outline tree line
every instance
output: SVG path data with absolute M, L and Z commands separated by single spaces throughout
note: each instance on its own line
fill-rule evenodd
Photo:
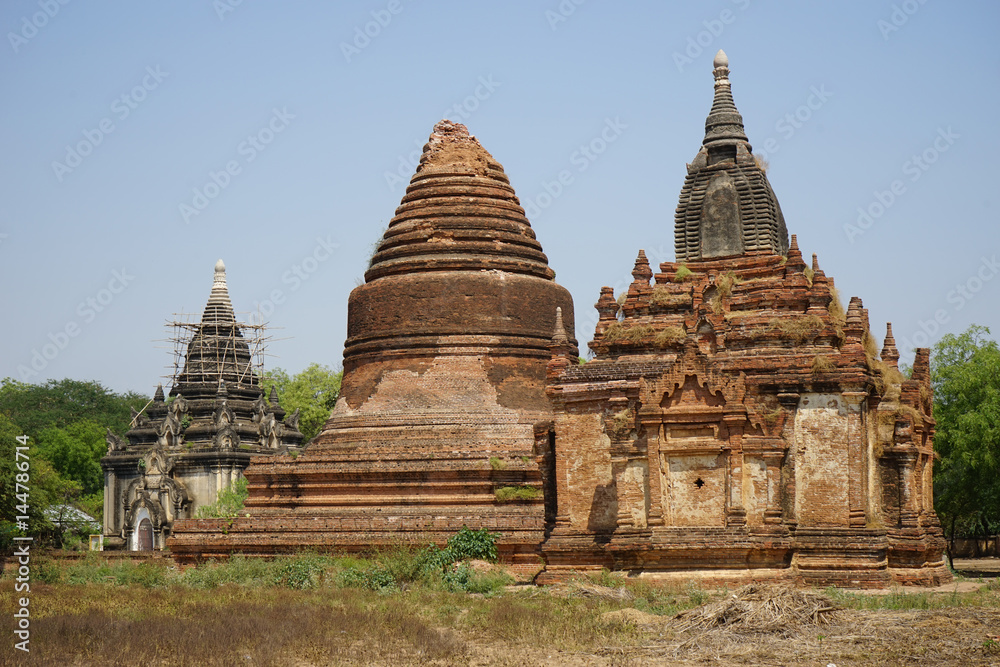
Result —
M 27 515 L 28 534 L 59 546 L 77 546 L 93 528 L 68 516 L 76 514 L 66 508 L 75 508 L 95 518 L 99 524 L 103 518 L 104 483 L 100 460 L 107 452 L 106 433 L 110 431 L 122 439 L 131 426 L 132 410 L 140 412 L 150 403 L 152 397 L 135 392 L 116 393 L 96 381 L 65 379 L 31 384 L 6 377 L 0 384 L 0 548 L 9 548 L 17 532 L 16 516 Z M 317 435 L 330 413 L 339 395 L 341 372 L 315 363 L 293 376 L 278 367 L 260 377 L 263 392 L 267 396 L 274 385 L 282 407 L 289 413 L 300 409 L 299 427 L 306 442 Z M 17 448 L 24 440 L 27 435 L 28 477 L 28 504 L 18 497 L 17 474 L 25 474 L 15 468 Z M 27 513 L 17 509 L 27 504 Z

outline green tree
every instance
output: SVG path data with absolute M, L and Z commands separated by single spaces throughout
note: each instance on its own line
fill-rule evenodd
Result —
M 81 420 L 61 428 L 57 427 L 46 428 L 38 435 L 37 442 L 38 450 L 64 478 L 75 480 L 81 485 L 83 494 L 88 495 L 99 493 L 103 488 L 103 472 L 100 465 L 100 459 L 106 454 L 108 449 L 105 437 L 106 429 L 96 422 L 89 420 Z
M 1000 351 L 996 342 L 988 339 L 989 329 L 974 325 L 960 335 L 946 334 L 934 347 L 932 358 L 932 381 L 934 389 L 934 416 L 937 423 L 935 449 L 939 457 L 934 469 L 935 507 L 944 524 L 946 533 L 952 539 L 957 535 L 982 536 L 1000 531 Z
M 100 520 L 103 504 L 103 475 L 99 461 L 107 450 L 105 436 L 107 427 L 122 436 L 130 427 L 131 409 L 142 410 L 149 398 L 133 392 L 118 394 L 93 381 L 50 380 L 43 384 L 29 384 L 6 378 L 0 384 L 0 413 L 8 430 L 18 431 L 14 436 L 4 435 L 4 455 L 0 461 L 13 461 L 14 449 L 7 453 L 11 437 L 27 435 L 31 446 L 31 492 L 33 516 L 30 526 L 33 535 L 50 535 L 59 543 L 61 536 L 40 512 L 54 505 L 71 504 Z M 6 508 L 13 492 L 9 487 L 16 482 L 5 472 L 0 477 L 0 491 Z M 8 520 L 12 515 L 6 512 L 2 518 Z
M 67 379 L 48 381 L 44 384 L 27 384 L 7 377 L 0 384 L 0 410 L 33 437 L 37 437 L 44 429 L 53 427 L 62 428 L 79 421 L 90 420 L 123 436 L 130 426 L 131 415 L 130 408 L 141 410 L 150 399 L 134 392 L 118 394 L 104 387 L 98 382 Z
M 14 534 L 23 533 L 37 537 L 56 537 L 53 524 L 45 515 L 45 511 L 54 505 L 72 502 L 80 495 L 80 484 L 64 479 L 41 454 L 31 438 L 27 439 L 27 451 L 22 450 L 19 458 L 16 447 L 23 446 L 17 439 L 25 435 L 24 430 L 0 412 L 0 548 L 10 548 Z M 27 515 L 27 531 L 18 531 L 15 518 L 20 515 Z M 27 497 L 23 496 L 24 490 L 17 487 L 18 475 L 26 475 Z M 28 468 L 22 471 L 19 467 Z
M 339 395 L 343 371 L 336 371 L 325 365 L 314 363 L 296 375 L 290 376 L 282 368 L 275 368 L 265 373 L 262 379 L 265 395 L 269 395 L 272 385 L 276 388 L 281 406 L 290 414 L 296 409 L 300 409 L 300 418 L 299 427 L 304 435 L 304 442 L 307 442 L 317 435 L 329 417 Z

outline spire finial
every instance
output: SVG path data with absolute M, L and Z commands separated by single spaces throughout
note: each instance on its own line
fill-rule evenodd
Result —
M 216 263 L 214 269 L 214 273 L 213 288 L 219 286 L 226 287 L 226 280 L 225 265 L 222 259 L 219 259 Z
M 553 344 L 560 345 L 567 345 L 569 341 L 563 321 L 562 311 L 561 307 L 556 307 L 556 318 L 552 340 Z
M 653 275 L 647 258 L 643 249 L 640 249 L 638 253 L 632 273 L 635 282 L 644 282 L 647 286 Z
M 730 85 L 728 77 L 729 71 L 728 67 L 729 63 L 728 57 L 721 48 L 714 57 L 713 64 L 714 67 L 713 72 L 715 79 L 715 87 L 724 86 Z
M 898 367 L 899 352 L 896 346 L 893 334 L 891 322 L 887 322 L 887 332 L 884 341 L 883 348 L 880 354 L 881 360 L 895 368 Z
M 735 145 L 739 142 L 746 143 L 748 152 L 752 150 L 745 133 L 742 118 L 733 101 L 729 76 L 728 58 L 724 51 L 720 50 L 715 56 L 713 73 L 715 91 L 712 107 L 706 121 L 706 133 L 703 143 L 706 147 Z

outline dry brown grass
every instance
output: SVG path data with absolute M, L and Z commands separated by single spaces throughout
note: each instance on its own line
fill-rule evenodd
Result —
M 781 332 L 783 336 L 791 339 L 796 345 L 800 345 L 815 337 L 823 330 L 824 324 L 821 318 L 815 315 L 776 317 L 769 321 L 767 328 L 753 332 L 757 335 L 776 330 Z
M 610 416 L 606 422 L 609 435 L 618 438 L 624 437 L 631 431 L 634 421 L 634 413 L 630 408 L 626 408 Z
M 325 585 L 311 590 L 228 585 L 206 590 L 171 585 L 147 588 L 102 584 L 32 584 L 31 661 L 9 649 L 0 652 L 0 665 L 291 665 L 479 665 L 484 667 L 538 665 L 752 664 L 991 665 L 1000 661 L 996 627 L 1000 627 L 1000 586 L 985 587 L 973 593 L 894 592 L 881 596 L 754 585 L 737 591 L 706 592 L 693 584 L 659 584 L 606 574 L 554 588 L 514 587 L 495 596 L 470 595 L 415 588 L 387 593 Z M 9 576 L 0 582 L 4 613 L 12 612 L 13 582 Z
M 608 326 L 604 332 L 602 342 L 610 345 L 617 344 L 637 344 L 648 341 L 661 348 L 682 343 L 686 338 L 686 333 L 682 328 L 675 326 L 670 326 L 660 329 L 650 325 L 634 325 L 617 322 Z
M 653 335 L 654 331 L 653 327 L 646 325 L 631 325 L 619 322 L 615 322 L 608 326 L 603 335 L 603 342 L 608 344 L 621 343 L 637 343 Z
M 288 665 L 292 655 L 309 664 L 371 664 L 393 661 L 406 665 L 436 660 L 461 661 L 468 655 L 468 644 L 452 630 L 437 628 L 415 608 L 406 604 L 379 605 L 359 591 L 344 589 L 326 601 L 315 593 L 275 589 L 199 592 L 177 588 L 138 600 L 116 587 L 90 586 L 82 587 L 63 586 L 45 587 L 35 593 L 35 599 L 50 596 L 63 600 L 81 595 L 93 598 L 91 588 L 101 588 L 101 599 L 91 599 L 92 607 L 71 611 L 58 608 L 38 614 L 32 622 L 31 653 L 35 665 L 122 665 L 126 664 L 175 665 Z M 123 595 L 129 601 L 124 607 L 114 604 Z M 167 610 L 156 604 L 167 602 Z M 11 664 L 0 658 L 0 664 Z
M 667 287 L 661 285 L 653 288 L 650 298 L 650 304 L 654 306 L 667 307 L 681 307 L 690 305 L 691 301 L 691 295 L 687 293 L 678 294 L 674 293 Z
M 811 368 L 812 373 L 827 373 L 836 369 L 836 365 L 830 357 L 826 355 L 816 355 L 813 360 Z
M 654 343 L 659 347 L 663 348 L 682 343 L 686 340 L 687 334 L 681 327 L 673 326 L 669 326 L 657 332 L 654 337 Z

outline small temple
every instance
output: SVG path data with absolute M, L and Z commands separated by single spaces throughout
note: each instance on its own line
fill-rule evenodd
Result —
M 109 546 L 133 550 L 163 549 L 176 520 L 193 517 L 199 508 L 215 502 L 220 490 L 229 488 L 243 473 L 253 456 L 298 451 L 303 437 L 297 426 L 299 412 L 286 416 L 273 389 L 269 397 L 265 399 L 242 326 L 235 317 L 228 292 L 224 262 L 220 259 L 215 266 L 213 285 L 200 321 L 193 327 L 181 369 L 167 398 L 160 385 L 147 409 L 133 414 L 132 427 L 122 440 L 108 430 L 109 453 L 100 461 L 105 477 L 104 535 Z
M 246 471 L 251 497 L 236 521 L 188 520 L 177 522 L 169 547 L 182 563 L 237 553 L 262 556 L 311 548 L 357 551 L 399 542 L 441 544 L 462 525 L 498 532 L 501 557 L 512 564 L 545 563 L 537 582 L 556 582 L 582 571 L 606 568 L 643 576 L 729 582 L 768 580 L 856 587 L 946 583 L 943 536 L 932 502 L 933 433 L 928 349 L 918 349 L 910 379 L 901 374 L 890 324 L 879 352 L 860 298 L 851 298 L 845 310 L 815 254 L 808 264 L 786 225 L 776 196 L 754 155 L 732 95 L 727 56 L 720 50 L 714 61 L 715 94 L 701 148 L 687 170 L 675 216 L 675 260 L 653 269 L 641 249 L 623 300 L 608 286 L 600 292 L 592 361 L 579 364 L 571 296 L 559 285 L 502 168 L 462 126 L 442 120 L 433 130 L 417 169 L 360 285 L 350 295 L 342 393 L 328 423 L 302 456 L 257 458 Z
M 632 274 L 634 279 L 620 305 L 608 286 L 600 292 L 592 361 L 579 366 L 556 331 L 548 392 L 556 413 L 554 432 L 558 507 L 555 526 L 542 548 L 547 565 L 541 581 L 555 581 L 577 571 L 604 567 L 638 573 L 726 580 L 792 580 L 804 584 L 879 587 L 894 583 L 934 585 L 952 578 L 942 560 L 944 544 L 932 497 L 933 429 L 928 350 L 918 350 L 911 380 L 901 376 L 890 324 L 880 358 L 861 299 L 852 297 L 846 312 L 815 254 L 807 265 L 793 235 L 790 244 L 778 200 L 754 157 L 732 97 L 727 57 L 721 50 L 714 60 L 715 93 L 702 146 L 688 170 L 674 218 L 676 262 L 663 262 L 655 273 L 640 249 Z

